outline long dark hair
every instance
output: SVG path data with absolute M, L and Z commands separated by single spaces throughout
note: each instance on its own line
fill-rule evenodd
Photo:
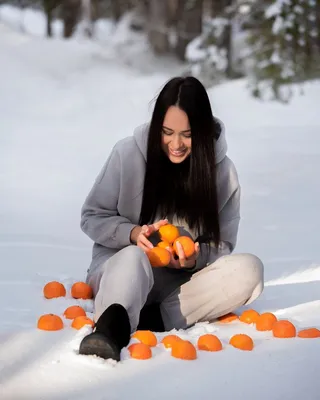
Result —
M 147 152 L 147 159 L 141 212 L 139 221 L 141 225 L 151 223 L 157 218 L 168 218 L 170 222 L 174 216 L 185 220 L 190 228 L 197 232 L 199 242 L 208 242 L 213 241 L 217 247 L 220 241 L 220 230 L 218 212 L 218 204 L 216 182 L 216 168 L 215 143 L 222 129 L 213 116 L 207 92 L 199 80 L 193 77 L 176 77 L 167 82 L 161 91 L 156 101 L 149 129 Z M 179 164 L 172 163 L 162 149 L 161 145 L 162 125 L 167 111 L 170 106 L 177 106 L 187 114 L 190 123 L 192 143 L 190 156 Z

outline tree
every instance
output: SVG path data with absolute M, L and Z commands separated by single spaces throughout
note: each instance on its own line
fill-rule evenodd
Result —
M 178 59 L 185 60 L 186 50 L 187 46 L 190 42 L 201 34 L 202 30 L 203 3 L 203 0 L 179 0 L 178 9 L 177 37 L 176 52 Z
M 147 33 L 150 44 L 156 54 L 163 54 L 168 52 L 170 48 L 169 35 L 169 13 L 168 0 L 149 0 L 148 10 Z
M 55 9 L 56 9 L 60 2 L 60 0 L 44 0 L 42 1 L 43 5 L 43 8 L 46 15 L 46 21 L 47 19 L 46 27 L 47 35 L 48 37 L 52 37 L 52 27 L 53 13 Z
M 290 84 L 301 82 L 320 76 L 320 52 L 319 39 L 320 35 L 319 22 L 319 3 L 315 0 L 291 0 L 271 2 L 264 2 L 264 7 L 260 13 L 260 21 L 250 38 L 253 54 L 252 91 L 255 96 L 262 97 L 270 88 L 273 98 L 285 102 L 291 98 L 293 92 Z
M 81 4 L 81 0 L 63 0 L 61 3 L 61 10 L 62 18 L 64 22 L 64 37 L 66 38 L 70 38 L 73 34 L 75 28 L 80 16 Z

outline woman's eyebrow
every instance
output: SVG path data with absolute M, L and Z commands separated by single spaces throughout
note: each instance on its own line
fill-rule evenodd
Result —
M 181 131 L 181 133 L 186 133 L 191 131 L 191 129 L 189 129 Z M 173 132 L 173 130 L 165 126 L 163 126 L 163 128 L 172 132 Z

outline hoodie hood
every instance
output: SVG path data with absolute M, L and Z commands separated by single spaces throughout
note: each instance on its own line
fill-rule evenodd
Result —
M 146 161 L 147 155 L 147 145 L 149 129 L 150 123 L 145 123 L 145 124 L 138 126 L 134 131 L 133 135 L 137 145 L 139 149 L 143 155 Z M 218 139 L 216 142 L 215 150 L 216 156 L 216 164 L 220 163 L 226 155 L 227 151 L 227 144 L 225 134 L 225 129 L 224 124 L 220 120 L 216 118 L 216 122 L 220 125 L 221 131 Z

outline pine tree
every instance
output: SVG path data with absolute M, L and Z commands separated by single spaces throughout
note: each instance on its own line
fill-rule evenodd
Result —
M 260 15 L 260 20 L 250 36 L 250 42 L 253 52 L 252 93 L 261 99 L 269 88 L 275 99 L 285 102 L 289 101 L 293 93 L 290 83 L 299 83 L 320 76 L 319 61 L 320 63 L 319 40 L 319 0 L 278 0 L 274 2 L 258 3 L 261 8 Z

